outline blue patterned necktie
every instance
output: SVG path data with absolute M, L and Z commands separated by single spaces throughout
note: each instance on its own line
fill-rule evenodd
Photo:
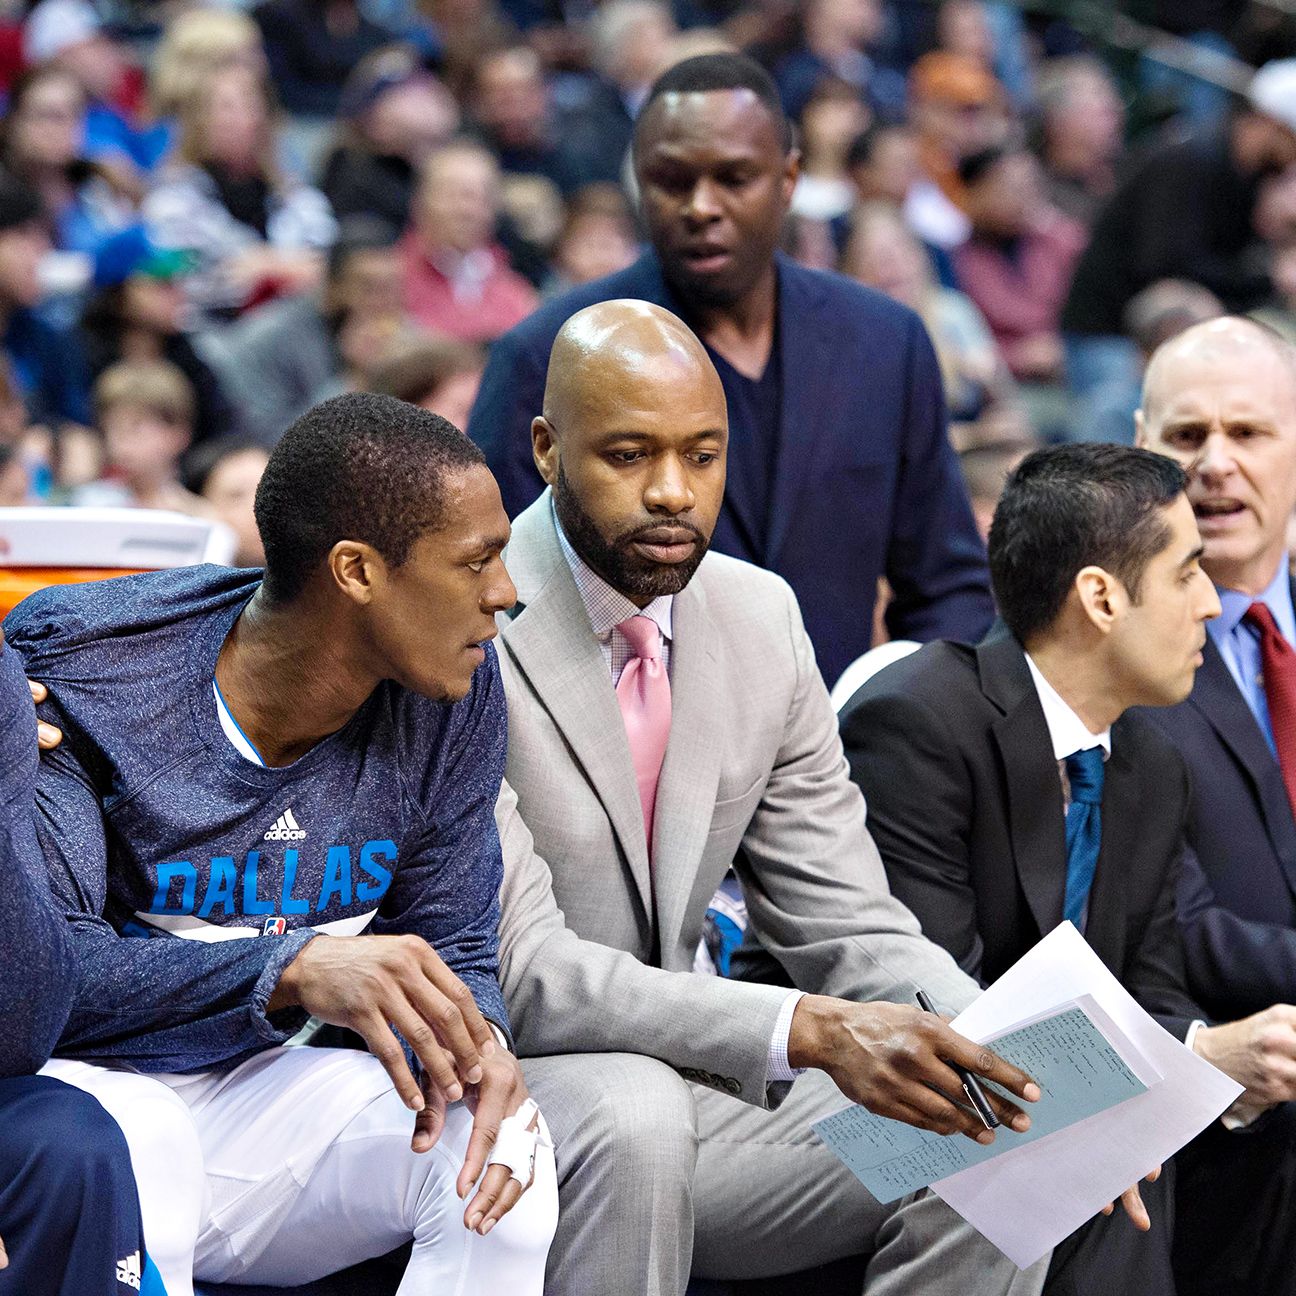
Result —
M 1101 805 L 1104 769 L 1102 747 L 1096 746 L 1068 755 L 1065 762 L 1070 785 L 1071 801 L 1066 813 L 1065 834 L 1067 849 L 1067 868 L 1063 917 L 1083 932 L 1086 906 L 1093 881 L 1101 843 Z

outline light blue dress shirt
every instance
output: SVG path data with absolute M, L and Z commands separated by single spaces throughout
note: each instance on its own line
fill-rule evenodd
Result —
M 1242 619 L 1253 602 L 1263 602 L 1270 610 L 1280 631 L 1289 643 L 1296 645 L 1296 610 L 1293 605 L 1288 563 L 1285 558 L 1270 584 L 1258 597 L 1223 588 L 1218 589 L 1222 609 L 1219 617 L 1207 623 L 1207 629 L 1256 719 L 1271 750 L 1276 753 L 1263 685 L 1260 632 Z

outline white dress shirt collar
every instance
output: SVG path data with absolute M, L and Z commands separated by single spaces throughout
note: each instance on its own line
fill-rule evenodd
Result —
M 1097 735 L 1090 731 L 1084 722 L 1042 674 L 1030 656 L 1026 653 L 1026 661 L 1042 707 L 1055 757 L 1059 762 L 1075 752 L 1101 745 L 1105 761 L 1111 754 L 1111 732 L 1109 727 Z

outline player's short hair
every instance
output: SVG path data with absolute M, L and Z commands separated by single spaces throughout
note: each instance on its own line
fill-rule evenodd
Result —
M 794 148 L 795 136 L 793 127 L 784 109 L 776 84 L 768 71 L 747 54 L 718 52 L 689 57 L 669 68 L 653 84 L 636 120 L 635 145 L 639 142 L 649 107 L 658 99 L 667 93 L 701 93 L 745 89 L 753 93 L 766 109 L 776 125 L 782 146 L 786 152 Z
M 394 568 L 406 562 L 417 539 L 443 525 L 447 477 L 486 463 L 482 452 L 445 418 L 390 397 L 366 392 L 336 396 L 314 407 L 290 426 L 272 453 L 256 492 L 254 514 L 266 554 L 264 588 L 271 601 L 284 604 L 299 595 L 337 542 L 349 539 L 370 545 Z
M 1121 581 L 1133 602 L 1138 603 L 1146 565 L 1170 542 L 1170 527 L 1161 513 L 1186 487 L 1185 473 L 1172 459 L 1144 450 L 1112 444 L 1082 443 L 1045 448 L 1028 456 L 1008 478 L 991 526 L 988 547 L 991 582 L 1002 619 L 1022 643 L 1051 626 L 1062 610 L 1078 571 L 1089 565 L 1101 567 Z

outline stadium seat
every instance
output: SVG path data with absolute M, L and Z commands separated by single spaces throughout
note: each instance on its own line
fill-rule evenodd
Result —
M 831 690 L 830 701 L 835 711 L 840 711 L 842 707 L 869 678 L 885 667 L 917 650 L 922 645 L 912 640 L 894 640 L 872 648 L 853 661 L 843 672 Z

